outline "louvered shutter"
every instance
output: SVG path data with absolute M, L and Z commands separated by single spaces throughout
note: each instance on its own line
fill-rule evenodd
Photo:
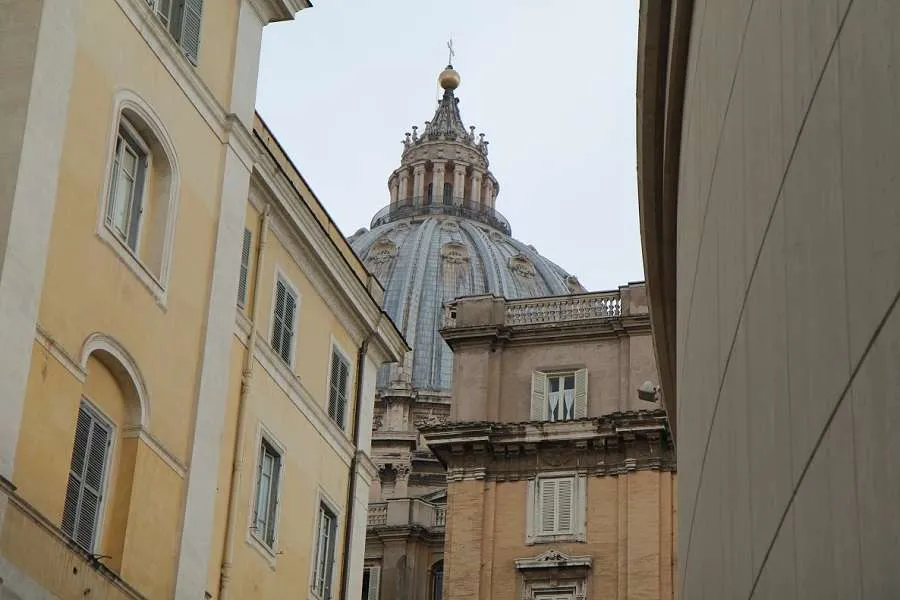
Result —
M 555 531 L 557 516 L 557 506 L 556 506 L 558 490 L 557 480 L 550 479 L 540 480 L 540 529 L 541 533 L 549 534 Z
M 273 328 L 271 344 L 273 349 L 284 359 L 284 353 L 283 348 L 285 347 L 283 342 L 284 332 L 284 315 L 287 293 L 285 283 L 279 279 L 276 285 L 276 294 L 275 305 L 273 313 Z
M 86 407 L 82 406 L 79 410 L 62 522 L 62 530 L 88 551 L 93 551 L 94 540 L 99 520 L 107 457 L 111 437 L 110 430 L 95 417 Z
M 282 344 L 282 356 L 286 362 L 290 362 L 291 359 L 294 333 L 294 325 L 296 309 L 296 296 L 289 290 L 285 289 L 285 303 L 283 323 Z
M 328 412 L 331 419 L 337 422 L 338 404 L 338 391 L 340 372 L 340 360 L 336 351 L 332 351 L 331 364 L 329 383 L 329 393 Z
M 241 257 L 237 303 L 239 307 L 244 307 L 246 303 L 249 271 L 250 256 L 251 252 L 252 234 L 250 230 L 245 228 L 243 236 L 242 253 Z
M 337 394 L 337 414 L 336 419 L 339 426 L 343 429 L 345 424 L 347 401 L 347 393 L 349 374 L 349 368 L 346 361 L 338 357 L 339 370 Z
M 574 519 L 574 479 L 559 479 L 557 482 L 557 518 L 555 531 L 558 533 L 568 533 L 572 531 Z
M 369 580 L 368 595 L 364 600 L 379 600 L 380 582 L 380 567 L 369 567 Z
M 545 416 L 546 395 L 547 383 L 547 378 L 545 374 L 535 370 L 532 375 L 532 392 L 530 417 L 532 421 L 544 420 Z
M 575 372 L 575 396 L 574 419 L 587 418 L 588 373 L 587 369 L 580 369 Z
M 197 64 L 198 58 L 202 20 L 203 0 L 183 0 L 181 16 L 181 29 L 179 39 L 183 50 L 188 59 L 194 64 Z

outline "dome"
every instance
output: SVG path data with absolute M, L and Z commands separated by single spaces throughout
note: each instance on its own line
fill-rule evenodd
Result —
M 384 308 L 404 334 L 413 350 L 409 376 L 412 388 L 450 391 L 452 375 L 452 353 L 438 332 L 445 303 L 466 295 L 493 294 L 511 299 L 566 294 L 580 290 L 576 280 L 560 267 L 537 253 L 534 249 L 499 230 L 472 217 L 437 214 L 402 219 L 382 224 L 351 238 L 351 246 L 385 288 Z M 387 374 L 383 374 L 378 386 L 385 387 Z
M 416 126 L 405 137 L 400 167 L 389 176 L 390 204 L 374 215 L 369 230 L 361 229 L 348 239 L 353 249 L 385 288 L 384 307 L 412 348 L 403 365 L 380 371 L 378 389 L 415 389 L 421 398 L 446 395 L 451 390 L 452 353 L 439 334 L 445 303 L 466 295 L 492 294 L 513 299 L 585 292 L 575 277 L 542 256 L 532 247 L 511 237 L 510 223 L 494 208 L 500 185 L 489 169 L 488 141 L 463 124 L 454 92 L 459 76 L 445 69 L 440 80 L 445 90 L 431 121 L 427 121 L 421 136 Z

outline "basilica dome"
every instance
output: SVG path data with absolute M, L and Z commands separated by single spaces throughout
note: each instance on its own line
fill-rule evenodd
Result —
M 452 353 L 439 334 L 444 304 L 465 295 L 492 294 L 512 299 L 584 292 L 577 279 L 526 244 L 512 237 L 509 222 L 494 208 L 500 186 L 490 170 L 487 155 L 488 142 L 463 125 L 454 92 L 460 78 L 445 76 L 453 68 L 449 65 L 440 78 L 444 93 L 432 120 L 427 122 L 421 136 L 416 126 L 406 135 L 400 167 L 388 178 L 391 202 L 374 216 L 369 229 L 361 229 L 348 239 L 355 251 L 385 288 L 384 307 L 413 348 L 404 365 L 380 372 L 379 387 L 407 387 L 421 394 L 447 392 L 451 389 Z

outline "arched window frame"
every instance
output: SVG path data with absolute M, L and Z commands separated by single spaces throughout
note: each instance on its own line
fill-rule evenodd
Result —
M 160 117 L 146 101 L 133 91 L 121 88 L 114 96 L 113 109 L 105 159 L 105 168 L 99 204 L 96 233 L 99 238 L 115 251 L 122 261 L 151 293 L 161 307 L 166 307 L 180 191 L 180 168 L 174 145 Z M 152 201 L 162 203 L 154 210 L 164 210 L 164 222 L 159 225 L 164 228 L 161 236 L 158 261 L 158 274 L 140 257 L 140 248 L 146 231 L 147 223 L 142 223 L 137 226 L 135 249 L 131 248 L 114 230 L 107 221 L 110 198 L 111 177 L 118 136 L 123 129 L 138 140 L 146 153 L 146 178 L 153 177 L 153 163 L 163 160 L 168 167 L 167 181 L 159 182 L 169 188 L 164 192 L 157 192 Z M 144 185 L 142 202 L 145 207 L 149 199 L 149 186 Z M 141 128 L 153 135 L 153 141 L 141 134 Z

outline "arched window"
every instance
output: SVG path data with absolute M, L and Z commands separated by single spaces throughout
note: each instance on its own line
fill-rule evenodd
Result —
M 443 576 L 443 571 L 444 561 L 439 559 L 431 568 L 430 573 L 431 584 L 430 588 L 430 600 L 442 600 Z
M 106 181 L 102 196 L 98 232 L 101 238 L 120 255 L 123 261 L 160 301 L 164 302 L 168 282 L 178 198 L 179 170 L 173 146 L 160 118 L 138 95 L 126 90 L 116 96 Z
M 428 183 L 426 190 L 426 196 L 424 200 L 424 205 L 428 205 L 432 204 L 433 198 L 433 183 Z
M 102 334 L 92 334 L 82 348 L 81 367 L 87 374 L 73 423 L 73 443 L 61 525 L 61 529 L 89 553 L 108 555 L 106 566 L 117 572 L 121 569 L 125 547 L 125 533 L 130 513 L 131 493 L 140 433 L 148 428 L 150 414 L 145 385 L 131 356 L 113 339 Z

